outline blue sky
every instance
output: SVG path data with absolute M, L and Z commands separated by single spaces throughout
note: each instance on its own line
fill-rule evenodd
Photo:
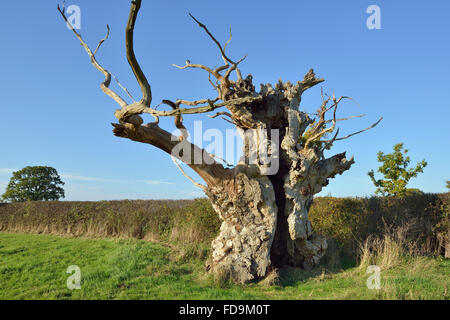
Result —
M 409 185 L 430 192 L 445 192 L 445 181 L 449 180 L 450 132 L 447 128 L 450 112 L 448 95 L 450 87 L 450 28 L 448 24 L 450 2 L 445 0 L 426 1 L 332 1 L 212 1 L 208 0 L 184 1 L 144 1 L 135 31 L 135 52 L 152 86 L 155 105 L 163 99 L 195 99 L 215 96 L 204 73 L 195 70 L 181 71 L 171 67 L 172 63 L 183 64 L 188 57 L 191 61 L 214 66 L 221 62 L 216 47 L 188 16 L 189 11 L 207 25 L 219 40 L 226 41 L 230 25 L 233 32 L 233 40 L 227 52 L 235 59 L 249 54 L 241 69 L 244 74 L 252 73 L 255 84 L 273 82 L 279 79 L 297 81 L 311 68 L 327 81 L 323 84 L 324 91 L 353 97 L 359 104 L 348 102 L 342 105 L 341 115 L 367 114 L 366 118 L 341 123 L 341 133 L 356 131 L 366 127 L 383 115 L 384 121 L 376 128 L 335 145 L 332 154 L 344 151 L 355 156 L 356 163 L 351 170 L 331 181 L 321 194 L 340 196 L 363 196 L 373 194 L 374 189 L 366 173 L 377 166 L 376 155 L 378 151 L 390 152 L 394 143 L 405 142 L 414 164 L 424 158 L 430 163 L 422 174 Z M 2 41 L 0 53 L 0 106 L 2 122 L 0 128 L 0 194 L 4 190 L 13 170 L 30 165 L 48 165 L 56 168 L 66 183 L 66 200 L 81 200 L 187 198 L 202 196 L 201 192 L 181 175 L 166 154 L 153 147 L 114 137 L 110 123 L 115 121 L 113 113 L 119 107 L 99 89 L 102 75 L 91 66 L 83 49 L 65 26 L 56 9 L 57 0 L 29 1 L 3 1 L 0 7 L 0 34 Z M 74 0 L 66 3 L 81 7 L 81 34 L 92 48 L 104 35 L 107 22 L 111 27 L 111 35 L 98 54 L 98 60 L 139 98 L 139 92 L 125 59 L 124 32 L 130 1 Z M 373 4 L 381 8 L 381 30 L 370 30 L 366 27 L 367 7 Z M 312 113 L 320 103 L 320 87 L 304 93 L 303 108 Z M 196 117 L 185 116 L 186 125 L 192 125 L 192 120 L 204 120 L 203 128 L 230 128 L 223 121 L 210 119 L 204 115 Z M 163 121 L 163 127 L 172 130 L 172 122 Z

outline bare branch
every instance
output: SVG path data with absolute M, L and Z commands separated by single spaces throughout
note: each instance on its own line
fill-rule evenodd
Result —
M 224 117 L 221 117 L 221 119 L 227 122 L 236 126 L 240 124 L 239 123 L 228 119 Z
M 337 120 L 336 119 L 336 112 L 339 104 L 341 100 L 347 97 L 343 96 L 338 99 L 337 100 L 333 94 L 333 97 L 330 97 L 324 101 L 320 109 L 320 119 L 318 123 L 313 130 L 313 135 L 309 138 L 307 140 L 305 144 L 305 148 L 307 148 L 311 142 L 312 142 L 328 133 L 333 132 L 335 128 Z M 321 130 L 321 129 L 326 123 L 325 116 L 326 112 L 332 108 L 334 108 L 333 115 L 332 126 L 328 128 Z M 333 103 L 330 107 L 326 107 L 330 99 L 332 99 Z
M 184 162 L 198 174 L 208 185 L 216 183 L 218 178 L 223 176 L 227 173 L 223 165 L 217 162 L 204 150 L 186 140 L 180 142 L 178 138 L 160 127 L 154 123 L 150 123 L 136 127 L 129 123 L 112 123 L 114 135 L 122 138 L 126 138 L 135 141 L 152 145 Z M 184 144 L 183 150 L 190 150 L 190 152 L 184 153 L 180 153 L 174 152 L 180 143 Z
M 229 163 L 224 159 L 214 154 L 209 153 L 209 155 L 213 158 L 215 158 L 221 161 L 227 166 L 231 168 L 231 167 L 235 167 L 233 165 Z
M 188 138 L 188 133 L 186 128 L 183 123 L 183 119 L 181 114 L 180 111 L 180 102 L 178 101 L 175 103 L 169 100 L 163 100 L 162 103 L 166 104 L 172 107 L 173 110 L 177 112 L 175 116 L 175 125 L 180 131 L 182 135 L 179 140 L 187 140 Z
M 236 126 L 241 126 L 241 124 L 238 119 L 235 119 L 232 114 L 231 114 L 228 112 L 219 112 L 214 115 L 210 116 L 207 116 L 211 118 L 216 118 L 219 116 L 223 116 L 221 119 L 232 124 Z M 230 118 L 230 119 L 225 118 L 224 116 L 226 116 Z
M 120 83 L 118 79 L 98 63 L 95 56 L 102 44 L 108 39 L 110 31 L 109 25 L 107 28 L 107 34 L 98 44 L 94 53 L 84 41 L 81 36 L 73 27 L 68 20 L 63 9 L 58 6 L 58 10 L 75 35 L 83 46 L 91 59 L 92 64 L 105 75 L 105 80 L 101 85 L 102 90 L 109 96 L 113 98 L 122 108 L 122 110 L 118 110 L 114 113 L 118 119 L 125 122 L 130 116 L 146 113 L 153 115 L 158 123 L 159 116 L 177 116 L 181 114 L 192 114 L 209 112 L 233 102 L 240 103 L 240 101 L 230 101 L 226 103 L 215 105 L 219 98 L 212 100 L 207 99 L 191 102 L 183 100 L 177 101 L 178 105 L 183 104 L 191 106 L 197 106 L 203 103 L 207 105 L 201 107 L 184 109 L 180 108 L 170 111 L 158 111 L 150 107 L 152 97 L 151 88 L 136 58 L 133 47 L 133 39 L 135 23 L 141 4 L 141 0 L 137 0 L 132 2 L 126 30 L 126 48 L 128 61 L 141 88 L 142 94 L 142 100 L 137 103 L 128 90 Z M 113 76 L 118 84 L 135 103 L 129 104 L 109 87 Z M 200 67 L 212 74 L 222 78 L 222 76 L 215 71 L 207 67 L 199 65 L 188 65 L 184 67 L 178 67 L 183 69 L 189 67 Z
M 126 87 L 125 87 L 120 83 L 119 79 L 115 76 L 113 75 L 115 74 L 111 74 L 111 75 L 114 79 L 120 88 L 125 91 L 125 92 L 131 99 L 134 103 L 136 103 L 135 99 L 133 97 Z
M 110 28 L 108 24 L 107 27 L 107 32 L 106 36 L 102 39 L 100 41 L 95 50 L 93 54 L 95 56 L 100 47 L 103 43 L 105 41 L 109 38 L 110 30 Z
M 224 115 L 229 117 L 232 119 L 233 119 L 233 116 L 228 112 L 222 111 L 224 112 L 218 112 L 214 115 L 211 115 L 207 117 L 214 118 L 218 118 L 216 117 Z
M 212 69 L 201 64 L 191 64 L 189 63 L 182 67 L 175 64 L 173 64 L 171 65 L 181 70 L 183 70 L 189 68 L 195 68 L 202 69 L 213 75 L 218 79 L 222 77 L 221 76 L 216 70 L 212 70 Z
M 191 106 L 199 106 L 197 105 L 208 103 L 208 104 L 217 102 L 220 99 L 218 98 L 213 99 L 215 100 L 205 99 L 193 101 L 182 100 L 178 100 L 176 101 L 180 104 Z
M 343 121 L 355 118 L 360 118 L 366 116 L 366 114 L 363 114 L 359 115 L 351 116 L 344 118 L 336 119 L 337 122 Z M 332 122 L 334 120 L 326 120 L 326 123 Z
M 215 90 L 218 90 L 219 88 L 217 80 L 216 81 L 216 85 L 212 82 L 211 77 L 211 73 L 208 73 L 208 80 Z
M 245 56 L 232 65 L 232 67 L 231 68 L 227 70 L 226 75 L 225 73 L 224 78 L 228 79 L 232 71 L 236 70 L 238 78 L 238 82 L 240 80 L 242 80 L 242 76 L 239 69 L 238 70 L 237 66 L 248 57 L 247 56 L 246 54 Z
M 178 113 L 183 114 L 198 114 L 210 112 L 222 107 L 227 107 L 231 105 L 251 104 L 252 103 L 260 100 L 263 98 L 259 97 L 247 97 L 232 99 L 221 103 L 215 104 L 214 101 L 218 101 L 218 99 L 212 100 L 207 99 L 194 102 L 190 102 L 194 104 L 201 101 L 206 101 L 207 105 L 191 108 L 180 108 L 179 110 L 163 111 L 158 111 L 151 108 L 146 108 L 141 105 L 137 104 L 129 105 L 125 108 L 116 112 L 116 117 L 121 118 L 125 118 L 131 115 L 145 113 L 163 117 L 166 116 L 176 116 Z M 184 100 L 180 100 L 182 103 L 179 104 L 185 104 L 190 103 Z
M 323 150 L 325 150 L 332 146 L 332 145 L 336 140 L 340 130 L 340 129 L 339 127 L 336 131 L 336 132 L 332 139 L 331 139 L 327 141 L 320 141 L 326 143 L 324 147 L 323 146 Z
M 142 98 L 141 103 L 146 107 L 150 107 L 152 99 L 152 95 L 151 88 L 144 73 L 143 72 L 136 58 L 134 51 L 134 30 L 135 24 L 139 10 L 141 6 L 141 0 L 132 0 L 131 7 L 129 17 L 126 29 L 126 45 L 127 59 L 130 66 L 141 88 L 142 94 Z
M 355 135 L 359 134 L 373 128 L 379 124 L 383 119 L 383 117 L 381 117 L 378 121 L 371 126 L 367 128 L 357 132 L 347 135 L 347 136 L 335 139 L 337 141 L 343 140 Z
M 194 185 L 198 187 L 204 191 L 208 190 L 207 189 L 207 187 L 201 184 L 196 182 L 189 176 L 188 176 L 178 163 L 175 157 L 171 156 L 172 159 L 174 163 L 185 177 L 189 179 Z
M 78 39 L 91 59 L 91 62 L 97 70 L 98 70 L 105 76 L 105 80 L 100 84 L 102 91 L 116 101 L 122 108 L 128 105 L 119 95 L 109 88 L 111 81 L 111 73 L 101 66 L 97 61 L 94 54 L 78 32 L 74 28 L 67 18 L 65 14 L 65 6 L 61 9 L 59 4 L 57 8 L 64 20 Z M 102 39 L 97 47 L 96 52 L 101 45 L 107 38 L 106 36 L 104 39 Z M 107 37 L 109 33 L 109 26 L 108 31 Z
M 235 64 L 235 62 L 226 56 L 224 48 L 221 45 L 217 40 L 210 32 L 206 26 L 195 18 L 190 12 L 189 15 L 199 26 L 200 27 L 204 29 L 211 39 L 215 42 L 219 49 L 221 53 L 223 58 L 229 63 L 231 64 Z
M 228 45 L 231 41 L 232 39 L 232 31 L 230 26 L 229 34 L 230 32 L 230 36 L 229 38 L 225 44 L 223 48 L 224 52 L 225 52 Z
M 188 14 L 200 27 L 204 29 L 211 39 L 215 42 L 219 49 L 221 53 L 223 59 L 225 63 L 225 65 L 213 70 L 217 73 L 224 70 L 228 69 L 226 73 L 223 78 L 215 77 L 223 83 L 227 84 L 231 72 L 236 70 L 238 81 L 242 80 L 242 76 L 240 71 L 237 66 L 243 61 L 244 61 L 247 55 L 243 57 L 243 58 L 236 62 L 232 60 L 226 55 L 225 50 L 229 43 L 231 42 L 232 38 L 231 27 L 230 30 L 230 36 L 229 38 L 223 47 L 215 37 L 214 37 L 206 26 L 198 20 L 190 13 Z M 229 67 L 231 63 L 231 69 Z

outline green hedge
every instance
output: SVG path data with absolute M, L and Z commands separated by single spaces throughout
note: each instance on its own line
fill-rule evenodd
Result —
M 76 236 L 139 238 L 149 240 L 191 244 L 200 243 L 209 243 L 219 231 L 220 221 L 206 198 L 195 200 L 156 200 L 81 202 L 35 202 L 0 204 L 0 231 L 40 233 L 46 233 Z M 339 248 L 341 253 L 353 256 L 361 243 L 370 235 L 381 236 L 385 233 L 387 228 L 409 225 L 410 229 L 408 236 L 420 243 L 424 253 L 441 253 L 443 235 L 446 236 L 449 224 L 450 193 L 443 194 L 417 194 L 402 198 L 384 197 L 358 198 L 343 198 L 321 197 L 315 199 L 310 211 L 310 218 L 315 230 L 329 239 L 330 245 Z
M 348 198 L 339 198 L 325 197 L 315 199 L 310 211 L 310 218 L 315 231 L 329 238 L 333 245 L 341 249 L 340 252 L 353 257 L 361 245 L 369 236 L 382 237 L 388 232 L 400 227 L 406 227 L 408 231 L 406 236 L 419 245 L 420 251 L 424 254 L 443 254 L 446 238 L 448 239 L 450 203 L 450 193 L 442 194 L 416 194 L 400 198 L 392 197 Z
M 172 241 L 201 242 L 211 240 L 218 231 L 219 219 L 206 199 L 198 199 L 196 200 L 154 200 L 83 202 L 32 202 L 0 204 L 0 231 L 35 233 L 44 233 L 77 236 L 134 238 L 158 241 Z

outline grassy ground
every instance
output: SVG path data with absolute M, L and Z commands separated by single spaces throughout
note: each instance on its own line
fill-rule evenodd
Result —
M 449 299 L 450 279 L 450 261 L 425 257 L 405 259 L 402 263 L 381 272 L 381 290 L 369 290 L 366 286 L 367 277 L 365 268 L 354 268 L 332 272 L 322 270 L 307 272 L 295 269 L 281 270 L 278 284 L 270 286 L 263 282 L 240 286 L 228 284 L 220 284 L 211 277 L 205 275 L 202 260 L 163 245 L 137 240 L 101 240 L 77 238 L 67 238 L 45 235 L 31 235 L 0 233 L 0 299 Z M 82 281 L 80 290 L 69 290 L 66 285 L 67 278 L 71 275 L 66 273 L 67 268 L 72 265 L 80 266 Z

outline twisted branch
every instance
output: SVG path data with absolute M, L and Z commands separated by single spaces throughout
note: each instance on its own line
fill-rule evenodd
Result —
M 95 68 L 101 72 L 105 76 L 105 80 L 101 84 L 100 86 L 103 92 L 116 101 L 122 108 L 128 105 L 116 92 L 109 88 L 111 81 L 111 73 L 99 64 L 96 59 L 94 54 L 86 43 L 83 39 L 81 35 L 79 34 L 68 20 L 65 14 L 65 8 L 64 5 L 62 10 L 58 4 L 57 8 L 64 20 L 78 39 L 90 58 L 91 62 Z M 109 32 L 109 25 L 107 35 L 107 36 L 100 41 L 95 51 L 96 54 L 98 50 L 103 42 L 108 38 Z
M 127 59 L 130 66 L 141 89 L 142 93 L 142 98 L 140 102 L 143 106 L 148 107 L 150 106 L 152 99 L 152 95 L 151 88 L 146 77 L 141 68 L 136 58 L 134 51 L 134 30 L 135 24 L 139 10 L 141 6 L 141 0 L 135 0 L 131 2 L 131 7 L 128 21 L 126 29 L 126 49 Z
M 347 136 L 335 139 L 335 141 L 340 141 L 349 138 L 353 136 L 361 133 L 373 128 L 379 124 L 383 119 L 383 117 L 381 117 L 378 121 L 369 127 L 366 128 L 357 132 L 347 135 Z
M 171 155 L 171 158 L 174 163 L 183 175 L 189 180 L 196 186 L 205 191 L 207 190 L 207 187 L 199 183 L 198 183 L 194 180 L 188 175 L 186 173 L 181 167 L 174 156 Z

